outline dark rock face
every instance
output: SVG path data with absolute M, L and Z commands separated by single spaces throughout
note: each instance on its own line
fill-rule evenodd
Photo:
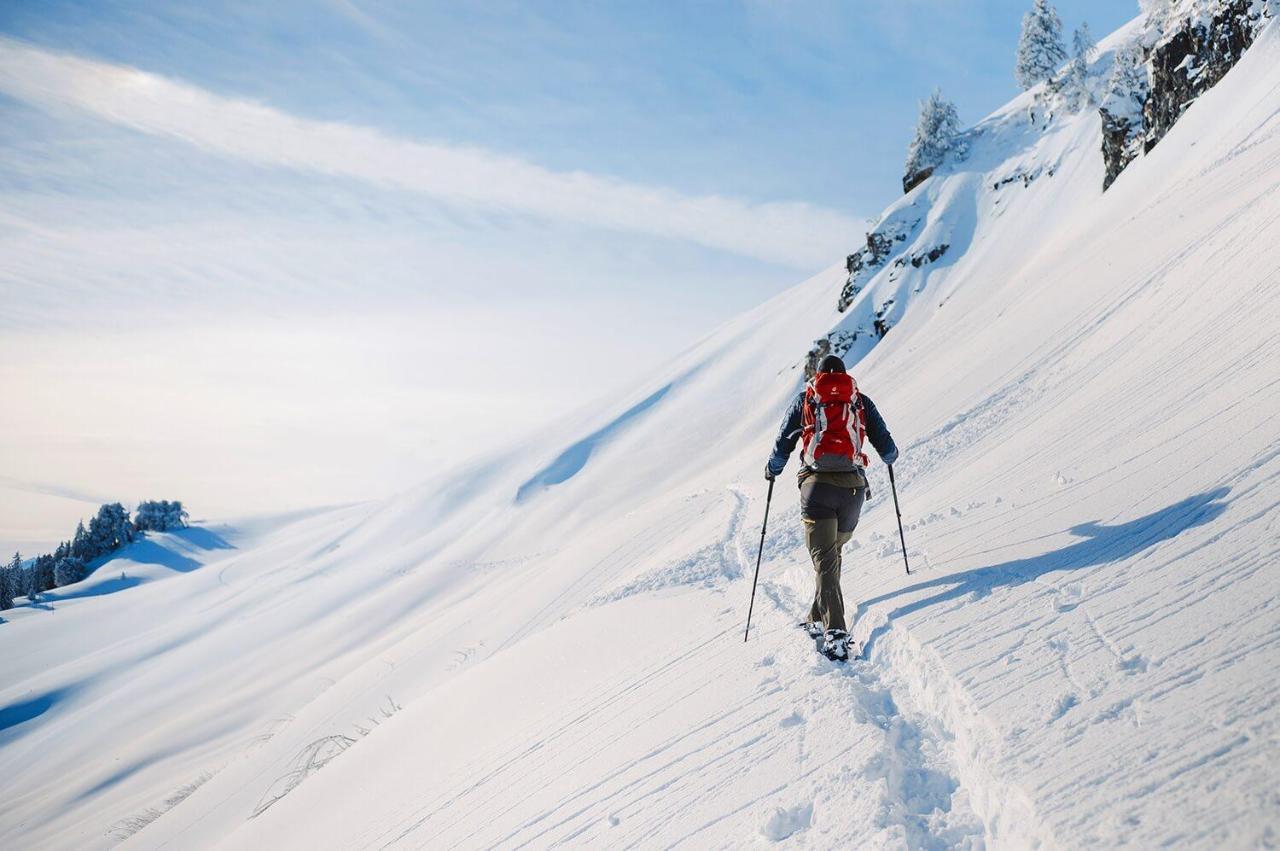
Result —
M 813 378 L 816 373 L 817 364 L 828 354 L 833 354 L 842 357 L 847 353 L 859 336 L 859 331 L 834 331 L 816 341 L 806 356 L 804 372 L 806 380 Z
M 860 291 L 863 283 L 868 278 L 887 261 L 896 243 L 904 242 L 919 224 L 918 220 L 908 224 L 891 222 L 866 235 L 866 246 L 857 252 L 847 257 L 848 278 L 842 290 L 837 307 L 840 312 L 846 311 Z
M 903 188 L 904 194 L 909 192 L 914 188 L 929 178 L 934 173 L 934 167 L 930 166 L 914 172 L 910 172 L 904 175 L 903 180 Z
M 1230 71 L 1253 42 L 1263 14 L 1253 0 L 1220 0 L 1212 19 L 1186 19 L 1174 25 L 1145 55 L 1149 71 L 1148 90 L 1140 95 L 1142 102 L 1140 115 L 1116 115 L 1104 108 L 1100 110 L 1103 133 L 1102 151 L 1106 168 L 1103 190 L 1108 188 L 1133 159 L 1155 147 L 1196 99 L 1215 85 Z
M 1108 189 L 1119 175 L 1138 154 L 1141 149 L 1140 139 L 1142 127 L 1121 116 L 1114 116 L 1104 108 L 1100 110 L 1102 122 L 1102 150 L 1105 166 L 1103 190 Z
M 1147 130 L 1144 142 L 1144 152 L 1151 150 L 1167 133 L 1195 99 L 1218 83 L 1236 63 L 1253 42 L 1256 28 L 1250 14 L 1253 0 L 1235 0 L 1223 3 L 1207 27 L 1186 22 L 1159 42 L 1149 56 L 1151 72 L 1151 91 L 1142 112 Z
M 992 187 L 993 191 L 998 191 L 1011 184 L 1021 182 L 1025 189 L 1041 176 L 1053 177 L 1056 172 L 1056 167 L 1050 166 L 1046 167 L 1039 167 L 1031 171 L 1017 171 L 1010 175 L 993 182 Z
M 931 263 L 935 262 L 943 256 L 949 248 L 949 244 L 944 243 L 926 252 L 922 252 L 911 257 L 910 262 L 913 267 L 918 268 L 927 263 Z
M 876 311 L 873 326 L 874 331 L 878 338 L 882 338 L 886 336 L 893 324 L 887 318 L 887 317 L 895 301 L 894 299 L 889 299 Z

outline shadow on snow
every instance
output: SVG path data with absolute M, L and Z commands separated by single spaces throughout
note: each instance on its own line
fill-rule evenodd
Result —
M 0 707 L 0 744 L 6 739 L 5 731 L 41 716 L 55 705 L 71 695 L 77 689 L 73 686 L 52 690 L 26 700 Z
M 620 415 L 605 426 L 567 448 L 549 464 L 535 474 L 518 488 L 515 499 L 516 504 L 522 503 L 532 496 L 552 486 L 567 481 L 584 468 L 596 448 L 607 441 L 631 422 L 659 402 L 675 386 L 673 382 L 664 386 Z
M 21 605 L 44 610 L 53 610 L 49 604 L 115 593 L 151 581 L 137 576 L 128 576 L 122 572 L 120 576 L 93 581 L 95 576 L 114 572 L 111 563 L 118 559 L 125 559 L 137 565 L 155 565 L 180 573 L 187 573 L 201 567 L 202 563 L 178 551 L 161 545 L 154 540 L 144 537 L 111 554 L 100 562 L 91 564 L 84 580 L 63 590 L 57 589 L 43 592 L 38 602 L 29 602 Z M 189 527 L 165 533 L 199 550 L 234 549 L 234 545 L 212 530 L 199 527 Z
M 1109 526 L 1091 522 L 1072 527 L 1070 532 L 1084 539 L 1058 549 L 1038 555 L 960 572 L 913 584 L 861 602 L 857 606 L 854 622 L 861 621 L 874 606 L 923 591 L 938 589 L 935 593 L 896 607 L 871 632 L 864 646 L 864 655 L 869 658 L 875 644 L 891 627 L 895 619 L 968 595 L 984 596 L 996 587 L 1021 585 L 1051 572 L 1077 570 L 1125 560 L 1159 543 L 1173 538 L 1191 528 L 1211 522 L 1225 512 L 1227 504 L 1221 501 L 1231 490 L 1227 487 L 1222 487 L 1184 499 L 1143 517 L 1124 523 Z

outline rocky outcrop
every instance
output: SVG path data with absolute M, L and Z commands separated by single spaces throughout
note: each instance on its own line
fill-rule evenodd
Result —
M 1151 46 L 1142 50 L 1141 58 L 1145 64 L 1143 79 L 1108 97 L 1100 109 L 1105 167 L 1104 191 L 1134 158 L 1154 148 L 1198 97 L 1218 83 L 1235 65 L 1252 43 L 1265 17 L 1275 15 L 1274 6 L 1251 0 L 1194 0 L 1181 6 L 1182 11 Z
M 909 192 L 917 186 L 929 178 L 934 172 L 934 166 L 929 166 L 916 171 L 908 171 L 903 178 L 903 188 L 904 194 Z
M 1128 116 L 1113 114 L 1105 107 L 1100 110 L 1102 125 L 1102 150 L 1105 167 L 1103 190 L 1108 189 L 1123 170 L 1138 156 L 1142 149 L 1143 123 Z
M 831 353 L 842 358 L 861 334 L 857 331 L 840 330 L 834 331 L 815 341 L 813 346 L 806 355 L 804 372 L 806 380 L 811 379 L 816 373 L 816 368 L 821 359 Z
M 909 259 L 910 264 L 915 268 L 919 268 L 925 264 L 935 262 L 941 258 L 951 246 L 949 244 L 943 243 L 927 251 L 923 251 L 912 255 Z
M 877 337 L 881 338 L 885 337 L 893 324 L 887 318 L 895 301 L 894 299 L 889 299 L 876 311 L 873 323 L 873 327 Z
M 1144 152 L 1149 151 L 1163 138 L 1195 99 L 1218 83 L 1236 63 L 1253 42 L 1258 15 L 1253 0 L 1235 0 L 1218 3 L 1211 19 L 1189 18 L 1164 36 L 1148 55 L 1151 80 L 1150 92 L 1143 109 L 1145 127 Z
M 1051 166 L 1047 167 L 1038 167 L 1030 171 L 1018 170 L 1007 176 L 993 182 L 992 187 L 993 191 L 998 191 L 1011 184 L 1021 182 L 1024 188 L 1028 187 L 1037 179 L 1043 175 L 1051 177 L 1056 173 L 1056 167 Z
M 861 290 L 862 286 L 889 258 L 895 244 L 906 241 L 919 223 L 919 219 L 909 223 L 897 222 L 887 223 L 866 235 L 866 246 L 847 257 L 847 264 L 848 277 L 840 295 L 837 307 L 840 312 L 846 311 Z

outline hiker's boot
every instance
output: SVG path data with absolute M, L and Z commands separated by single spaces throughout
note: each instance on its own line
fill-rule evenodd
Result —
M 822 650 L 823 654 L 833 661 L 847 661 L 849 657 L 849 636 L 847 632 L 842 630 L 826 630 Z

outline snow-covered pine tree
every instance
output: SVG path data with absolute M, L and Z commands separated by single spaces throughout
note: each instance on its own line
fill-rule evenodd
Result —
M 135 508 L 133 520 L 134 527 L 140 532 L 153 531 L 155 527 L 154 515 L 156 514 L 157 503 L 153 501 L 148 500 L 138 502 Z
M 20 554 L 16 551 L 11 561 L 6 565 L 0 566 L 0 610 L 12 608 L 16 597 L 24 593 L 25 589 L 21 587 L 23 583 L 23 573 Z
M 1051 82 L 1060 66 L 1066 61 L 1067 55 L 1062 36 L 1062 22 L 1053 6 L 1046 0 L 1036 0 L 1033 9 L 1024 15 L 1016 56 L 1015 75 L 1018 84 L 1025 90 L 1030 90 L 1042 82 Z
M 25 572 L 25 585 L 24 592 L 33 602 L 40 593 L 53 587 L 53 557 L 49 554 L 43 554 L 36 557 L 30 566 Z
M 1089 64 L 1097 50 L 1097 44 L 1086 21 L 1073 34 L 1073 55 L 1070 64 L 1066 92 L 1070 108 L 1075 112 L 1093 105 L 1095 96 L 1090 86 L 1088 72 Z
M 189 515 L 183 506 L 182 501 L 176 500 L 169 504 L 168 524 L 170 528 L 186 528 Z
M 111 504 L 114 535 L 118 546 L 124 546 L 134 541 L 137 534 L 128 511 L 120 502 Z
M 939 89 L 935 89 L 927 99 L 921 102 L 915 135 L 909 146 L 904 175 L 904 190 L 908 191 L 921 180 L 921 175 L 939 166 L 949 154 L 961 157 L 967 152 L 960 134 L 960 123 L 955 105 L 944 97 Z
M 1138 45 L 1129 45 L 1119 50 L 1115 56 L 1102 107 L 1108 113 L 1114 118 L 1127 120 L 1134 128 L 1142 122 L 1142 112 L 1149 90 L 1149 80 L 1144 53 Z
M 1073 47 L 1075 57 L 1082 59 L 1086 63 L 1092 60 L 1097 50 L 1097 43 L 1087 22 L 1083 22 L 1075 31 L 1073 35 Z
M 115 547 L 111 520 L 107 505 L 103 504 L 99 509 L 98 513 L 90 519 L 88 530 L 88 536 L 93 557 L 111 552 Z
M 83 561 L 87 562 L 96 556 L 93 543 L 82 521 L 79 521 L 70 545 L 70 555 Z
M 1139 9 L 1145 17 L 1145 31 L 1149 36 L 1157 37 L 1164 31 L 1167 26 L 1175 4 L 1174 0 L 1138 0 Z
M 85 575 L 85 562 L 72 554 L 56 562 L 54 568 L 55 585 L 59 588 L 82 580 Z
M 30 571 L 31 575 L 30 587 L 38 593 L 55 588 L 54 569 L 57 559 L 52 554 L 43 554 L 38 556 Z
M 185 510 L 181 501 L 173 501 L 165 500 L 157 501 L 150 500 L 140 502 L 137 507 L 134 520 L 134 525 L 138 531 L 166 531 L 170 529 L 185 528 L 188 514 Z
M 95 556 L 109 553 L 131 542 L 134 537 L 134 526 L 122 504 L 118 503 L 102 504 L 97 515 L 90 521 L 89 536 Z

